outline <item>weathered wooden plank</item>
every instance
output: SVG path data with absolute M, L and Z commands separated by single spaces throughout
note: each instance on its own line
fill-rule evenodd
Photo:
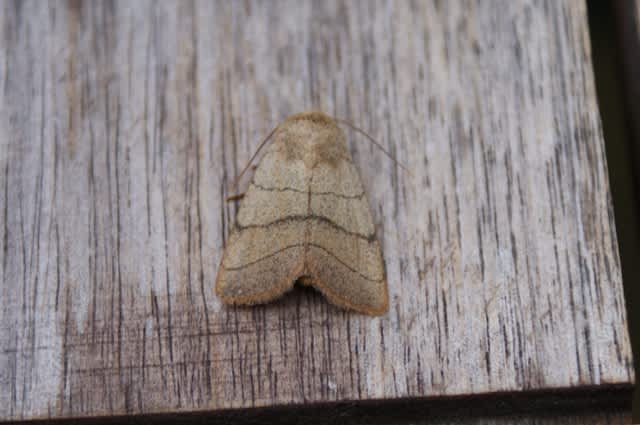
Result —
M 209 410 L 336 401 L 446 396 L 632 384 L 634 380 L 600 125 L 591 71 L 585 7 L 581 1 L 518 2 L 172 2 L 54 3 L 22 2 L 2 4 L 1 96 L 0 231 L 1 250 L 0 377 L 0 418 L 21 419 Z M 316 108 L 360 124 L 414 171 L 410 177 L 354 133 L 347 134 L 379 228 L 388 274 L 391 310 L 380 319 L 338 311 L 312 291 L 296 290 L 277 303 L 253 308 L 226 308 L 212 295 L 215 274 L 237 204 L 225 202 L 226 189 L 263 136 L 289 113 Z

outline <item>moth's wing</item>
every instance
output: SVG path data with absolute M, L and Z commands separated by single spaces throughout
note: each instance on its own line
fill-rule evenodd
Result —
M 276 298 L 291 289 L 304 268 L 304 254 L 305 220 L 308 209 L 308 172 L 301 161 L 288 161 L 284 153 L 275 148 L 269 150 L 260 162 L 242 201 L 237 215 L 235 227 L 230 234 L 216 280 L 216 292 L 223 302 L 230 304 L 252 304 L 263 303 Z
M 310 223 L 310 233 L 307 260 L 311 284 L 322 292 L 334 304 L 368 314 L 375 315 L 383 314 L 388 308 L 388 296 L 384 265 L 368 202 L 355 167 L 349 158 L 344 158 L 335 164 L 321 163 L 314 168 L 310 186 L 311 195 L 310 208 L 313 219 Z

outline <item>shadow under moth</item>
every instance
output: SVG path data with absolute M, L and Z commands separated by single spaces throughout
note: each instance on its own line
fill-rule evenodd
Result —
M 316 288 L 332 303 L 340 307 L 371 315 L 382 315 L 388 310 L 388 292 L 383 259 L 365 192 L 345 142 L 345 136 L 334 118 L 319 112 L 307 112 L 290 116 L 272 132 L 272 142 L 257 167 L 240 204 L 235 223 L 230 233 L 218 272 L 215 288 L 217 296 L 226 304 L 251 305 L 272 301 L 293 288 L 296 282 Z

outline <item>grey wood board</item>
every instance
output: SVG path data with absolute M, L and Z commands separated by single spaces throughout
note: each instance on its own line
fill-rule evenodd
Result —
M 271 2 L 3 2 L 0 8 L 0 301 L 0 388 L 0 418 L 7 420 L 211 410 L 338 401 L 447 396 L 631 384 L 634 379 L 605 157 L 592 73 L 585 4 L 581 1 L 519 1 L 489 2 L 385 1 Z M 264 136 L 288 114 L 315 108 L 352 121 L 367 131 L 413 171 L 406 173 L 358 134 L 344 130 L 369 199 L 383 249 L 390 291 L 390 312 L 377 319 L 338 310 L 313 291 L 298 289 L 273 304 L 246 309 L 223 306 L 213 294 L 213 281 L 238 204 L 225 202 L 229 186 Z

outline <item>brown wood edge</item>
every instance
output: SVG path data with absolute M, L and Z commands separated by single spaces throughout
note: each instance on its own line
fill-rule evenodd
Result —
M 268 423 L 286 424 L 309 423 L 356 423 L 379 424 L 386 423 L 403 424 L 427 419 L 470 418 L 505 416 L 534 416 L 538 418 L 551 418 L 563 415 L 614 414 L 630 414 L 632 393 L 634 388 L 633 384 L 605 384 L 594 386 L 545 390 L 530 390 L 519 392 L 497 392 L 478 395 L 440 396 L 416 398 L 329 402 L 207 411 L 194 411 L 70 418 L 29 420 L 20 422 L 41 425 L 48 424 L 109 424 L 132 423 L 157 424 L 212 424 L 235 423 L 241 424 Z

